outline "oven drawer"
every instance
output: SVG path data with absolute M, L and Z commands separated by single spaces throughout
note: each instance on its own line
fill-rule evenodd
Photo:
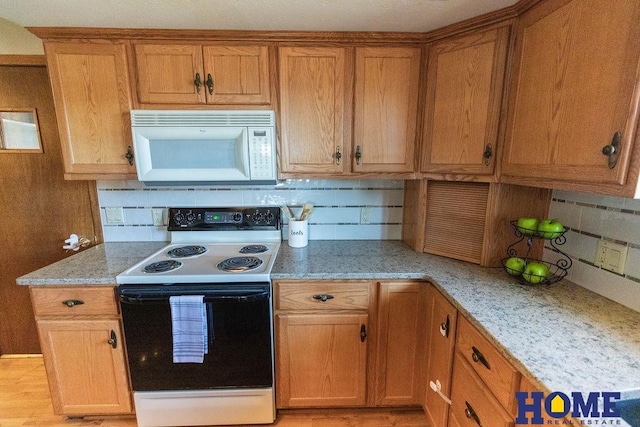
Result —
M 370 281 L 351 281 L 343 282 L 322 280 L 317 282 L 309 281 L 275 282 L 275 310 L 365 310 L 369 309 L 370 291 Z
M 51 316 L 90 315 L 105 315 L 110 316 L 118 314 L 118 308 L 114 292 L 114 287 L 110 286 L 106 287 L 44 287 L 31 287 L 31 297 L 34 310 L 36 317 Z
M 520 380 L 520 373 L 498 351 L 477 329 L 470 324 L 466 318 L 459 320 L 456 348 L 461 356 L 468 362 L 468 366 L 475 371 L 505 408 L 512 410 L 515 404 L 515 392 Z

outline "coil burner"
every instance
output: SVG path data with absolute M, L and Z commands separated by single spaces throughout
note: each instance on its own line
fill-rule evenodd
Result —
M 226 272 L 232 272 L 236 273 L 245 271 L 252 270 L 259 267 L 263 262 L 262 260 L 256 257 L 247 256 L 249 257 L 234 257 L 226 259 L 218 264 L 217 267 L 219 269 Z
M 265 245 L 255 244 L 251 245 L 249 245 L 245 246 L 239 250 L 240 253 L 247 254 L 254 254 L 266 252 L 268 249 Z
M 207 248 L 203 246 L 199 245 L 190 245 L 188 246 L 183 246 L 172 249 L 167 252 L 167 256 L 174 258 L 182 258 L 189 257 L 202 254 L 207 252 Z
M 173 260 L 163 260 L 146 265 L 142 270 L 146 273 L 162 273 L 174 270 L 182 266 L 182 262 Z

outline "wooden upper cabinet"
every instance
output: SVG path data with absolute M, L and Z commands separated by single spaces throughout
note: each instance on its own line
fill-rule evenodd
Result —
M 348 153 L 344 147 L 351 142 L 348 136 L 349 122 L 347 90 L 349 86 L 346 67 L 346 49 L 335 47 L 279 47 L 280 111 L 281 160 L 280 171 L 286 173 L 336 174 L 348 169 Z
M 638 74 L 640 50 L 640 1 L 566 0 L 545 2 L 522 15 L 517 28 L 514 63 L 514 76 L 510 92 L 505 151 L 503 158 L 502 172 L 508 182 L 525 183 L 554 187 L 562 181 L 613 185 L 624 183 L 627 175 L 630 153 L 637 125 L 640 92 Z M 610 145 L 617 132 L 620 136 L 617 164 L 611 169 L 607 156 L 603 154 L 603 147 Z
M 203 49 L 204 63 L 206 78 L 205 82 L 207 102 L 213 104 L 270 104 L 268 46 L 228 46 L 204 45 Z
M 201 45 L 170 45 L 136 44 L 135 48 L 137 79 L 138 98 L 141 103 L 170 103 L 205 104 L 205 94 L 202 49 Z M 200 81 L 199 88 L 195 82 Z
M 354 137 L 352 152 L 353 172 L 413 172 L 415 159 L 416 129 L 421 49 L 416 47 L 356 47 Z
M 493 174 L 497 142 L 509 31 L 508 26 L 437 42 L 430 49 L 427 68 L 427 87 L 421 168 L 421 172 L 446 173 Z
M 262 104 L 266 105 L 270 103 L 269 57 L 268 45 L 211 45 L 189 44 L 159 44 L 137 43 L 135 49 L 138 95 L 141 104 L 218 104 L 223 105 Z
M 131 106 L 130 86 L 127 71 L 127 63 L 125 47 L 123 43 L 100 42 L 90 43 L 45 42 L 45 48 L 64 159 L 65 179 L 89 179 L 106 178 L 112 175 L 121 178 L 135 174 L 133 163 L 127 157 L 131 144 L 130 112 Z

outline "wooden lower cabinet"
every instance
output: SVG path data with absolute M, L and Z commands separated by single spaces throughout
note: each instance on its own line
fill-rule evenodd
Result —
M 278 378 L 277 385 L 278 407 L 320 407 L 343 406 L 364 406 L 366 402 L 366 364 L 367 344 L 366 339 L 361 340 L 361 329 L 367 327 L 367 314 L 281 314 L 276 316 L 276 326 L 278 333 Z
M 275 308 L 276 387 L 277 408 L 312 407 L 415 406 L 420 405 L 423 395 L 424 323 L 423 297 L 429 284 L 416 281 L 386 281 L 382 282 L 354 280 L 338 281 L 326 280 L 304 281 L 286 281 L 274 282 Z
M 440 387 L 440 391 L 446 398 L 451 398 L 451 377 L 455 345 L 458 311 L 433 285 L 428 287 L 425 309 L 427 320 L 426 324 L 427 328 L 426 339 L 428 344 L 425 363 L 426 369 L 426 390 L 423 407 L 432 426 L 446 426 L 449 413 L 449 404 L 435 391 L 431 387 L 431 383 Z
M 377 335 L 376 365 L 375 374 L 375 405 L 383 406 L 419 405 L 422 385 L 423 340 L 419 339 L 424 333 L 426 315 L 423 309 L 423 299 L 427 289 L 427 284 L 418 282 L 380 282 L 378 290 Z
M 462 356 L 457 352 L 454 360 L 450 416 L 450 426 L 471 427 L 483 426 L 500 427 L 514 427 L 514 421 L 510 414 L 504 409 L 475 372 Z
M 32 299 L 54 412 L 60 415 L 128 414 L 132 412 L 131 396 L 125 359 L 120 320 L 118 316 L 113 287 L 57 287 L 40 286 L 31 288 Z
M 369 316 L 370 306 L 375 299 L 374 284 L 369 281 L 335 281 L 329 280 L 295 281 L 278 281 L 274 284 L 276 369 L 276 404 L 278 408 L 313 407 L 348 407 L 365 406 L 367 402 L 367 361 L 370 336 L 370 323 Z

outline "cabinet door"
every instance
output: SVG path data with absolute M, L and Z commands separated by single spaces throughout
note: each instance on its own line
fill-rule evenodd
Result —
M 514 427 L 514 422 L 508 412 L 502 407 L 460 354 L 456 354 L 454 360 L 451 397 L 452 403 L 450 410 L 450 424 L 465 427 L 489 426 L 494 427 Z
M 355 100 L 353 158 L 353 172 L 414 172 L 414 155 L 416 140 L 416 128 L 420 63 L 421 49 L 412 47 L 365 47 L 356 49 Z
M 138 95 L 139 103 L 193 104 L 205 104 L 205 76 L 203 72 L 203 64 L 202 47 L 196 44 L 186 45 L 170 44 L 166 45 L 158 44 L 135 44 L 135 49 Z
M 268 46 L 223 46 L 205 45 L 203 49 L 204 67 L 205 72 L 203 76 L 205 80 L 207 104 L 270 104 Z
M 431 384 L 440 385 L 440 392 L 450 399 L 451 385 L 451 376 L 455 343 L 457 319 L 457 309 L 441 295 L 434 286 L 430 286 L 427 293 L 427 301 L 426 314 L 428 318 L 427 325 L 428 329 L 427 336 L 428 347 L 427 354 L 427 380 L 424 408 L 431 425 L 438 426 L 446 426 L 449 410 L 449 404 L 435 391 L 431 388 Z
M 418 397 L 422 386 L 421 377 L 422 343 L 423 327 L 425 318 L 421 303 L 425 284 L 421 283 L 401 282 L 397 283 L 380 283 L 379 294 L 378 321 L 378 348 L 376 354 L 376 405 L 416 405 L 420 403 Z
M 524 14 L 521 18 L 517 32 L 514 63 L 514 78 L 510 93 L 505 152 L 503 158 L 503 175 L 538 179 L 537 183 L 546 186 L 553 186 L 553 180 L 589 183 L 624 183 L 638 117 L 637 111 L 640 95 L 637 75 L 640 53 L 640 1 L 567 0 L 543 3 Z M 620 137 L 619 155 L 616 167 L 610 168 L 603 150 L 619 131 Z
M 73 415 L 131 413 L 131 402 L 119 320 L 40 320 L 38 324 L 41 345 L 48 377 L 54 412 L 58 414 Z M 114 335 L 115 344 L 109 343 Z
M 348 81 L 350 74 L 346 73 L 346 52 L 345 48 L 313 47 L 280 47 L 279 52 L 279 71 L 281 106 L 280 112 L 281 156 L 281 173 L 298 173 L 329 174 L 342 172 L 349 165 L 346 145 L 350 143 L 348 123 L 350 119 L 347 107 Z
M 87 175 L 93 175 L 94 180 L 102 174 L 135 174 L 135 169 L 126 156 L 131 145 L 130 111 L 131 107 L 130 86 L 127 71 L 127 63 L 124 43 L 45 43 L 45 47 L 64 159 L 66 178 L 72 178 L 77 174 L 79 179 L 92 179 Z
M 277 403 L 279 408 L 294 407 L 359 406 L 365 406 L 366 376 L 366 354 L 367 340 L 361 338 L 361 332 L 367 329 L 367 314 L 278 314 L 276 318 L 277 367 L 276 376 Z
M 448 173 L 493 174 L 502 96 L 509 28 L 500 28 L 440 42 L 433 45 L 430 51 L 428 62 L 427 91 L 421 172 Z

